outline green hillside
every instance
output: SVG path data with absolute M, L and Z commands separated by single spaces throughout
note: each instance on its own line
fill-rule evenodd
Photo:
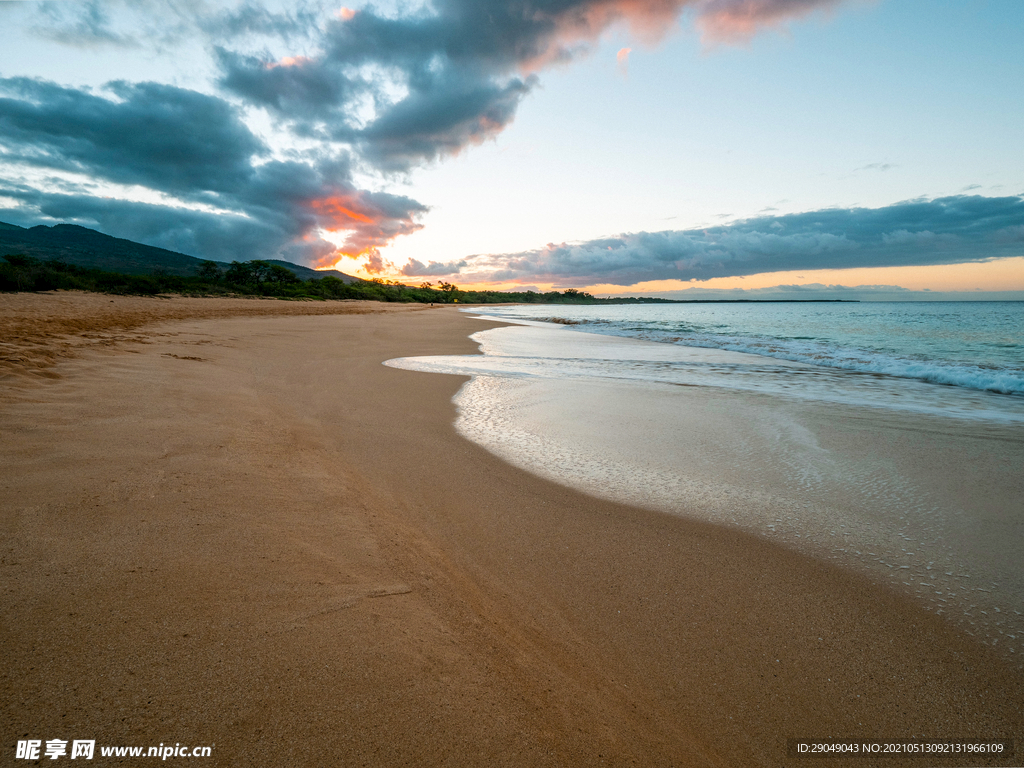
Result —
M 80 267 L 134 275 L 149 275 L 157 273 L 187 277 L 196 275 L 203 260 L 176 252 L 110 236 L 81 226 L 64 224 L 26 228 L 0 222 L 0 257 L 10 254 L 21 254 L 45 261 L 56 260 Z M 282 260 L 273 260 L 268 262 L 285 267 L 304 280 L 332 275 L 347 283 L 360 282 L 360 279 L 337 271 L 318 271 Z

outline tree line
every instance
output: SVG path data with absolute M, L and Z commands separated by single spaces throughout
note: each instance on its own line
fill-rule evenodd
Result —
M 599 299 L 584 291 L 572 288 L 562 291 L 536 292 L 482 291 L 464 290 L 449 282 L 409 285 L 394 281 L 378 279 L 348 283 L 333 275 L 304 280 L 286 267 L 260 260 L 233 262 L 225 268 L 213 261 L 202 261 L 193 276 L 168 275 L 156 269 L 151 275 L 134 275 L 77 266 L 58 260 L 43 260 L 19 254 L 5 255 L 0 263 L 0 291 L 80 290 L 127 295 L 175 294 L 197 296 L 262 296 L 299 300 L 332 300 L 355 299 L 395 302 L 443 303 L 642 303 L 667 301 L 652 298 Z

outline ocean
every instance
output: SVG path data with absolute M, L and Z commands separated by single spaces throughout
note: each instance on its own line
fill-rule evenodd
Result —
M 816 303 L 802 302 L 592 306 L 515 306 L 487 310 L 486 315 L 513 320 L 545 321 L 568 324 L 580 331 L 640 339 L 680 346 L 749 353 L 764 358 L 809 364 L 819 376 L 804 386 L 797 385 L 798 377 L 810 371 L 771 365 L 769 360 L 735 357 L 724 368 L 719 360 L 705 367 L 690 362 L 668 376 L 664 370 L 640 372 L 634 368 L 631 375 L 725 387 L 781 392 L 807 397 L 856 403 L 862 397 L 873 405 L 947 412 L 960 408 L 965 415 L 1016 420 L 1024 413 L 1024 302 L 940 302 Z M 910 382 L 949 385 L 962 397 L 964 391 L 1014 395 L 1020 398 L 970 398 L 959 400 L 948 390 L 907 386 Z M 869 376 L 826 376 L 829 370 Z M 889 384 L 889 391 L 880 391 L 882 381 Z
M 577 306 L 523 305 L 464 310 L 511 324 L 474 333 L 481 355 L 404 358 L 386 362 L 395 368 L 470 376 L 456 396 L 458 432 L 516 466 L 589 494 L 742 530 L 887 583 L 1011 656 L 1024 652 L 1024 303 L 740 303 Z

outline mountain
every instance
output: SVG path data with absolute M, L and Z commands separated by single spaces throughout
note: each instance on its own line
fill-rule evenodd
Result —
M 26 228 L 0 222 L 0 257 L 9 254 L 22 254 L 44 260 L 58 260 L 78 266 L 128 274 L 150 275 L 157 270 L 169 275 L 194 276 L 203 260 L 179 253 L 109 236 L 81 226 L 64 224 Z M 337 277 L 347 283 L 362 282 L 361 279 L 335 270 L 319 271 L 281 260 L 266 260 L 285 267 L 302 279 L 321 278 L 329 275 Z M 216 262 L 226 267 L 223 262 Z

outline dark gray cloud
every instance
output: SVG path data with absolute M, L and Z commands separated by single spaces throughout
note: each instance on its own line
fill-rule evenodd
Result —
M 359 190 L 352 182 L 348 154 L 309 153 L 300 160 L 269 159 L 266 145 L 245 126 L 234 107 L 217 97 L 156 83 L 109 83 L 107 96 L 28 78 L 0 78 L 0 143 L 9 164 L 81 173 L 96 182 L 139 185 L 178 201 L 167 205 L 134 203 L 97 195 L 95 187 L 65 183 L 59 192 L 51 181 L 39 187 L 24 183 L 0 182 L 0 194 L 21 202 L 21 209 L 0 211 L 5 219 L 59 220 L 99 227 L 107 233 L 210 258 L 286 257 L 309 263 L 322 259 L 336 247 L 320 238 L 320 229 L 348 233 L 340 252 L 351 255 L 381 247 L 394 237 L 420 228 L 415 219 L 427 208 L 404 196 Z
M 282 230 L 282 221 L 255 220 L 243 214 L 230 212 L 209 212 L 107 198 L 86 194 L 46 193 L 30 188 L 0 187 L 0 194 L 19 200 L 24 204 L 24 208 L 0 212 L 0 217 L 11 223 L 28 226 L 38 223 L 41 215 L 47 219 L 86 226 L 139 242 L 188 254 L 198 254 L 205 258 L 223 261 L 269 258 L 288 250 L 288 236 Z M 327 243 L 319 243 L 320 254 L 315 249 L 304 249 L 303 260 L 328 252 L 334 247 Z
M 474 281 L 513 282 L 551 282 L 569 287 L 606 283 L 626 286 L 649 280 L 677 279 L 684 281 L 792 270 L 931 265 L 984 261 L 1003 257 L 1024 255 L 1024 197 L 955 196 L 937 199 L 909 201 L 878 209 L 831 209 L 790 215 L 759 217 L 724 225 L 694 230 L 634 233 L 580 243 L 551 244 L 539 250 L 510 254 L 472 256 L 447 265 L 432 265 L 434 274 Z
M 400 271 L 402 275 L 409 277 L 444 276 L 452 275 L 454 269 L 455 271 L 468 266 L 467 260 L 462 260 L 450 263 L 443 263 L 432 261 L 428 264 L 424 264 L 418 260 L 412 258 Z
M 287 115 L 291 122 L 298 125 L 302 134 L 313 133 L 306 121 L 315 122 L 329 116 L 335 121 L 336 130 L 351 123 L 352 117 L 341 107 L 352 104 L 365 90 L 363 85 L 338 76 L 337 72 L 323 62 L 300 57 L 284 63 L 267 62 L 263 57 L 245 56 L 218 48 L 216 53 L 224 75 L 221 83 L 226 89 L 250 102 L 281 115 Z
M 0 135 L 10 160 L 86 174 L 125 184 L 138 184 L 177 193 L 214 192 L 235 189 L 252 171 L 252 161 L 267 153 L 264 144 L 246 127 L 230 104 L 219 98 L 163 84 L 113 82 L 106 86 L 113 98 L 30 78 L 0 78 Z
M 426 161 L 455 154 L 468 145 L 479 144 L 504 129 L 513 119 L 519 102 L 538 80 L 532 76 L 523 80 L 516 78 L 502 85 L 472 81 L 462 82 L 450 79 L 409 96 L 386 111 L 363 130 L 355 132 L 353 138 L 363 157 L 384 170 L 405 170 Z
M 442 40 L 453 32 L 423 21 L 382 19 L 362 11 L 347 21 L 337 20 L 329 23 L 323 42 L 329 52 L 319 57 L 294 57 L 278 60 L 217 49 L 218 60 L 223 72 L 220 86 L 253 104 L 267 109 L 299 135 L 352 145 L 366 162 L 383 171 L 406 171 L 418 165 L 457 153 L 465 147 L 495 136 L 513 120 L 518 104 L 537 82 L 536 76 L 521 77 L 511 72 L 516 62 L 510 60 L 502 67 L 482 66 L 478 58 L 451 59 Z M 370 119 L 365 118 L 366 105 L 372 105 Z M 396 91 L 405 91 L 401 98 L 390 95 Z
M 294 2 L 285 10 L 272 11 L 259 3 L 248 0 L 231 9 L 218 9 L 193 15 L 197 27 L 214 42 L 246 36 L 258 36 L 276 38 L 289 42 L 306 40 L 315 35 L 321 24 L 325 13 L 325 2 Z
M 586 53 L 609 26 L 623 22 L 644 38 L 655 39 L 663 35 L 686 8 L 706 22 L 705 33 L 739 40 L 765 24 L 771 25 L 808 12 L 837 5 L 840 0 L 436 0 L 432 5 L 407 15 L 386 16 L 368 8 L 338 14 L 324 25 L 317 55 L 276 59 L 266 55 L 245 55 L 220 48 L 221 87 L 267 110 L 300 134 L 354 145 L 363 159 L 381 171 L 407 171 L 414 166 L 448 156 L 499 133 L 513 120 L 518 104 L 538 82 L 533 73 L 553 63 L 566 62 Z M 290 27 L 282 22 L 283 35 Z

